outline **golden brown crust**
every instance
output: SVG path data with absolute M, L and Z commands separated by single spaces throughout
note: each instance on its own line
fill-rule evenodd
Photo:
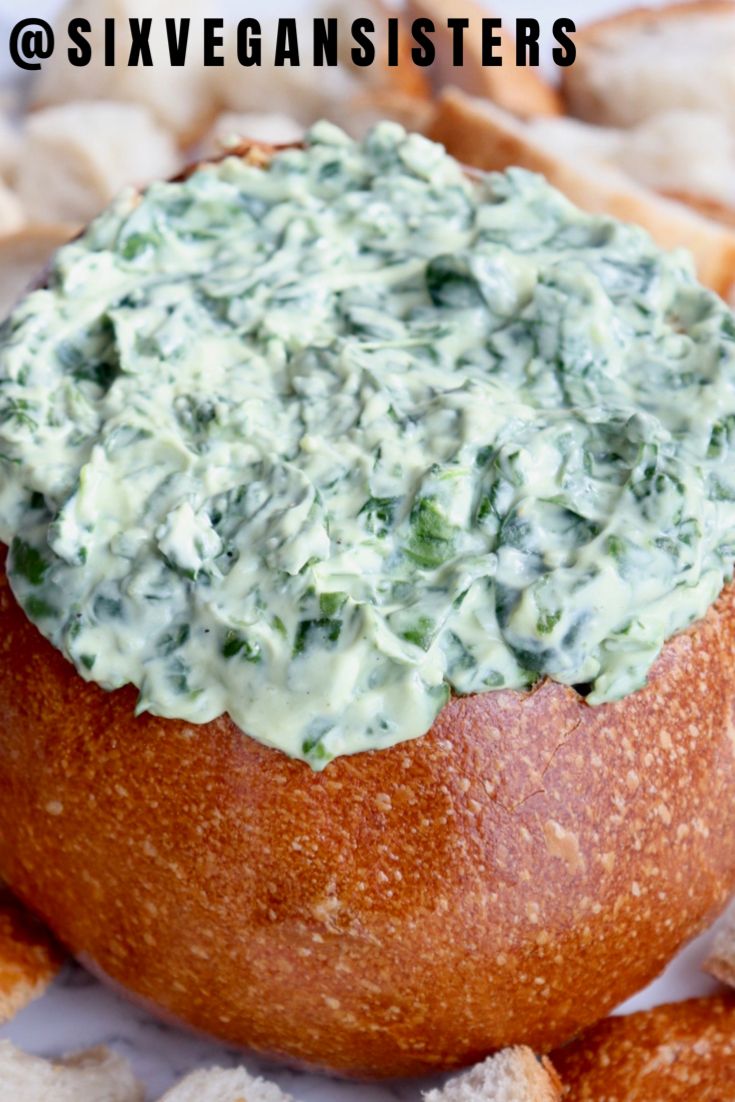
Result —
M 735 995 L 729 994 L 660 1006 L 650 1011 L 605 1020 L 592 1027 L 573 1043 L 551 1056 L 564 1084 L 562 1098 L 567 1102 L 666 1102 L 720 1102 L 735 1097 Z
M 60 964 L 60 953 L 53 943 L 49 934 L 6 890 L 0 887 L 0 1023 L 6 1022 L 28 1003 L 42 994 L 57 972 Z
M 321 774 L 242 735 L 226 717 L 202 727 L 133 713 L 135 691 L 106 692 L 83 681 L 17 608 L 4 578 L 0 590 L 0 873 L 83 959 L 163 1012 L 230 1041 L 350 1075 L 411 1074 L 475 1062 L 495 1048 L 524 1042 L 542 1051 L 560 1043 L 651 979 L 677 949 L 719 911 L 735 879 L 735 826 L 733 738 L 735 591 L 730 587 L 703 621 L 668 643 L 645 689 L 619 703 L 592 709 L 571 689 L 547 681 L 530 693 L 502 691 L 451 701 L 427 736 L 387 750 L 338 759 Z

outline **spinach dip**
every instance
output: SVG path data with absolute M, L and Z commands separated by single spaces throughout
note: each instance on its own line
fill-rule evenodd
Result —
M 321 768 L 334 756 L 387 746 L 424 734 L 449 695 L 531 686 L 542 675 L 585 689 L 590 706 L 617 699 L 641 687 L 666 638 L 704 614 L 730 576 L 735 547 L 735 321 L 724 303 L 696 283 L 688 255 L 661 253 L 641 229 L 581 213 L 541 178 L 518 170 L 469 179 L 441 147 L 384 122 L 358 144 L 327 123 L 313 127 L 304 148 L 279 152 L 265 169 L 232 157 L 140 195 L 127 193 L 56 257 L 46 289 L 31 293 L 4 325 L 0 345 L 0 538 L 10 546 L 7 570 L 14 593 L 30 619 L 85 677 L 110 690 L 131 682 L 139 689 L 139 710 L 202 724 L 226 712 L 250 736 Z

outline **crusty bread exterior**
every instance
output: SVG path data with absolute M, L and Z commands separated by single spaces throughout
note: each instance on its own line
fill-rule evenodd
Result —
M 481 1063 L 449 1081 L 443 1089 L 431 1090 L 423 1094 L 423 1102 L 559 1102 L 561 1095 L 561 1083 L 548 1058 L 538 1059 L 531 1049 L 523 1045 L 502 1050 Z
M 564 1084 L 562 1097 L 565 1102 L 728 1102 L 735 1097 L 735 995 L 729 994 L 659 1006 L 649 1011 L 604 1020 L 587 1031 L 572 1044 L 554 1054 L 552 1058 Z
M 497 53 L 502 59 L 502 65 L 493 67 L 482 65 L 481 19 L 493 15 L 487 8 L 473 0 L 408 0 L 404 17 L 409 21 L 419 18 L 428 18 L 434 23 L 436 34 L 436 61 L 429 71 L 435 92 L 447 85 L 458 85 L 468 94 L 486 97 L 501 107 L 522 117 L 557 115 L 563 113 L 560 93 L 541 77 L 538 70 L 532 67 L 518 67 L 515 62 L 515 43 L 512 37 L 503 30 L 495 32 L 502 42 Z M 452 33 L 447 24 L 448 18 L 466 18 L 470 23 L 464 33 L 463 63 L 461 67 L 452 66 Z
M 502 170 L 514 165 L 541 173 L 580 207 L 595 213 L 604 213 L 644 226 L 662 248 L 686 247 L 693 253 L 700 280 L 725 297 L 735 280 L 735 233 L 676 202 L 665 199 L 639 185 L 620 172 L 559 155 L 546 144 L 536 140 L 524 124 L 489 103 L 466 95 L 457 89 L 447 89 L 439 99 L 429 136 L 445 145 L 450 153 L 466 164 L 489 171 Z
M 541 1051 L 561 1043 L 653 978 L 680 946 L 714 917 L 735 883 L 735 768 L 731 718 L 735 695 L 735 589 L 729 587 L 703 620 L 667 644 L 644 689 L 618 703 L 592 708 L 570 688 L 546 681 L 530 692 L 498 691 L 451 701 L 425 736 L 386 750 L 337 759 L 321 773 L 243 735 L 226 717 L 201 727 L 148 715 L 134 718 L 135 690 L 108 692 L 83 681 L 20 611 L 4 579 L 0 588 L 0 873 L 84 961 L 163 1014 L 237 1044 L 355 1076 L 414 1075 L 476 1062 L 497 1048 L 523 1042 Z
M 688 51 L 674 61 L 681 77 L 677 85 L 668 74 L 665 83 L 656 79 L 661 74 L 660 33 L 676 23 L 695 22 L 735 15 L 734 0 L 676 0 L 665 5 L 636 7 L 578 28 L 575 38 L 577 53 L 575 63 L 562 71 L 562 90 L 567 109 L 572 114 L 589 121 L 609 125 L 632 125 L 658 110 L 675 106 L 716 106 L 717 95 L 727 96 L 727 89 L 720 86 L 713 69 L 713 57 Z M 606 62 L 611 57 L 620 59 L 621 67 L 626 64 L 626 47 L 636 36 L 641 36 L 655 95 L 653 101 L 639 85 L 638 72 L 628 72 L 625 80 L 621 68 L 615 80 L 610 82 Z M 733 67 L 729 53 L 723 58 L 724 66 Z M 724 113 L 733 113 L 729 104 L 723 104 Z M 626 94 L 619 95 L 622 87 Z
M 61 954 L 44 928 L 4 890 L 0 887 L 0 1023 L 6 1022 L 19 1010 L 43 993 L 59 969 Z

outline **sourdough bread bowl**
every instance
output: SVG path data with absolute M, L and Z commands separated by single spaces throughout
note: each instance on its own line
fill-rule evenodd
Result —
M 605 700 L 587 657 L 581 666 L 591 684 L 581 685 L 564 608 L 543 614 L 537 658 L 527 652 L 515 686 L 451 694 L 426 732 L 365 745 L 306 739 L 294 749 L 280 737 L 303 700 L 272 698 L 272 732 L 262 726 L 268 711 L 254 706 L 257 738 L 228 716 L 243 706 L 236 694 L 216 718 L 202 718 L 196 693 L 171 706 L 143 679 L 120 674 L 118 689 L 99 670 L 107 658 L 104 622 L 115 619 L 116 660 L 123 663 L 161 629 L 159 620 L 128 638 L 125 618 L 106 589 L 89 618 L 76 586 L 97 552 L 78 554 L 61 507 L 39 543 L 39 519 L 59 492 L 55 471 L 39 465 L 52 484 L 44 501 L 37 490 L 8 517 L 20 517 L 0 582 L 0 875 L 81 960 L 158 1013 L 235 1044 L 351 1077 L 411 1076 L 475 1062 L 496 1048 L 522 1043 L 541 1051 L 560 1045 L 655 976 L 675 952 L 722 908 L 735 882 L 734 741 L 735 590 L 729 583 L 696 621 L 672 636 L 643 675 L 635 663 L 642 643 L 632 619 L 605 674 L 628 687 L 619 700 Z M 328 701 L 344 671 L 333 617 L 350 603 L 329 590 L 312 671 L 335 681 L 304 690 Z M 13 473 L 40 458 L 32 421 L 54 382 L 31 392 L 9 437 L 5 497 L 14 493 Z M 444 516 L 417 510 L 428 543 L 419 549 L 415 529 L 404 546 L 431 579 L 440 554 L 460 554 L 462 535 Z M 594 260 L 601 230 L 534 179 L 519 175 L 506 186 L 534 196 L 535 214 L 548 201 L 573 244 L 590 232 Z M 391 128 L 375 137 L 383 161 L 396 148 L 412 170 L 411 214 L 439 153 Z M 660 279 L 684 280 L 684 299 L 695 296 L 697 325 L 719 324 L 722 307 L 667 259 Z M 113 246 L 104 225 L 92 239 L 95 278 L 114 247 L 133 266 L 147 246 L 139 234 Z M 655 462 L 636 485 L 651 514 L 685 484 L 660 474 Z M 184 630 L 169 623 L 162 658 L 183 661 L 202 612 L 198 606 Z M 625 589 L 611 561 L 605 585 L 619 600 L 658 595 L 656 572 Z M 224 658 L 253 664 L 257 643 L 223 634 Z M 592 455 L 585 479 L 600 495 L 612 452 Z M 584 533 L 594 556 L 623 557 L 623 536 L 604 546 L 589 524 Z M 115 495 L 105 483 L 94 509 L 83 513 L 90 534 L 95 517 L 116 512 Z M 160 569 L 169 571 L 182 550 L 162 524 Z M 606 222 L 603 237 L 650 250 L 641 235 Z M 132 506 L 147 495 L 144 465 L 135 456 L 135 479 L 126 474 Z M 51 619 L 65 595 L 76 593 L 72 618 L 59 634 Z M 647 423 L 639 418 L 617 446 L 636 455 Z M 543 675 L 540 659 L 549 654 L 567 670 L 568 685 Z M 260 681 L 244 664 L 237 683 L 259 704 Z M 326 133 L 319 173 L 348 139 Z M 297 618 L 293 662 L 312 638 Z M 72 281 L 71 314 L 85 310 L 84 289 Z M 12 360 L 5 379 L 25 387 L 28 373 Z M 183 563 L 181 591 L 190 594 L 198 575 Z M 447 232 L 441 219 L 420 224 L 425 237 Z M 413 680 L 405 683 L 412 708 L 425 702 Z M 424 657 L 408 649 L 401 660 L 424 671 Z M 651 562 L 679 553 L 664 539 Z M 312 559 L 285 572 L 299 584 Z M 522 631 L 507 600 L 507 632 Z M 505 225 L 512 212 L 499 197 L 496 214 Z M 590 615 L 613 615 L 600 596 Z M 62 419 L 55 405 L 46 447 Z M 199 670 L 183 667 L 187 694 Z M 130 218 L 140 219 L 146 202 L 132 202 Z M 449 291 L 467 290 L 453 269 Z M 227 180 L 242 170 L 232 161 L 222 170 Z M 549 447 L 543 453 L 544 475 L 555 460 Z M 411 442 L 413 429 L 402 426 L 399 444 Z M 450 171 L 454 192 L 467 185 Z M 33 343 L 33 363 L 48 363 Z M 401 637 L 415 646 L 415 625 Z M 447 198 L 438 183 L 431 202 Z M 279 637 L 293 628 L 278 619 Z M 219 576 L 210 573 L 205 600 Z
M 496 691 L 450 702 L 428 735 L 386 750 L 339 758 L 322 773 L 243 736 L 226 717 L 200 729 L 150 716 L 133 719 L 134 691 L 107 692 L 84 681 L 26 619 L 4 582 L 1 591 L 0 873 L 85 963 L 143 1000 L 155 1011 L 236 1044 L 350 1076 L 413 1075 L 476 1061 L 497 1047 L 522 1041 L 542 1051 L 560 1044 L 651 980 L 684 942 L 704 927 L 725 903 L 735 877 L 735 834 L 733 738 L 735 595 L 729 588 L 701 623 L 668 643 L 645 688 L 622 702 L 591 709 L 573 689 L 547 682 L 528 693 Z

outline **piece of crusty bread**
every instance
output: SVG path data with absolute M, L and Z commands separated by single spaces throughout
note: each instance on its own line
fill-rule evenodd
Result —
M 0 238 L 0 321 L 2 321 L 34 279 L 43 269 L 54 251 L 69 240 L 76 231 L 76 227 L 63 224 L 29 226 L 16 233 Z
M 429 72 L 435 91 L 449 85 L 459 87 L 468 94 L 487 98 L 509 111 L 523 117 L 560 114 L 562 109 L 559 93 L 539 75 L 539 70 L 532 67 L 517 67 L 515 61 L 515 41 L 503 29 L 494 33 L 502 40 L 496 54 L 502 58 L 503 65 L 494 67 L 482 65 L 481 19 L 493 14 L 474 0 L 406 0 L 406 20 L 425 17 L 432 20 L 435 26 L 436 59 Z M 448 18 L 466 18 L 470 22 L 464 33 L 463 65 L 459 67 L 452 66 L 452 33 L 447 24 Z
M 637 182 L 662 194 L 694 207 L 707 217 L 731 225 L 735 224 L 735 131 L 731 130 L 723 117 L 706 111 L 690 109 L 676 109 L 655 115 L 629 128 L 616 128 L 594 125 L 569 116 L 536 119 L 529 122 L 531 135 L 559 155 L 593 163 L 601 162 L 622 171 Z
M 31 220 L 75 223 L 81 226 L 90 220 L 127 184 L 145 184 L 153 180 L 174 175 L 180 166 L 177 150 L 168 132 L 161 127 L 146 108 L 138 104 L 78 101 L 40 111 L 29 116 L 16 177 L 17 193 Z
M 566 1102 L 730 1102 L 735 1096 L 735 995 L 728 994 L 662 1005 L 648 1011 L 606 1019 L 584 1032 L 576 1041 L 552 1054 L 552 1061 L 563 1082 L 562 1099 Z
M 121 1057 L 102 1047 L 93 1049 L 56 1061 L 50 1061 L 21 1052 L 8 1041 L 0 1041 L 0 1102 L 142 1102 L 143 1092 L 126 1061 Z
M 275 68 L 265 52 L 265 43 L 274 43 L 274 31 L 270 22 L 263 21 L 264 47 L 263 65 L 245 69 L 238 64 L 233 41 L 229 41 L 224 66 L 212 69 L 210 79 L 223 111 L 239 114 L 261 113 L 266 109 L 271 113 L 287 116 L 305 127 L 323 115 L 340 124 L 349 122 L 347 107 L 358 86 L 353 73 L 344 65 L 326 69 L 314 67 L 307 53 L 299 65 Z
M 215 113 L 215 100 L 210 85 L 210 70 L 203 66 L 202 21 L 210 7 L 202 0 L 105 0 L 104 6 L 97 0 L 69 0 L 57 17 L 57 27 L 66 27 L 71 19 L 86 18 L 91 26 L 92 59 L 86 67 L 71 66 L 64 49 L 59 49 L 44 65 L 32 83 L 31 102 L 32 107 L 44 107 L 81 100 L 107 100 L 136 103 L 146 107 L 162 126 L 174 133 L 182 146 L 189 146 L 205 132 Z M 153 65 L 149 67 L 127 65 L 131 39 L 128 27 L 129 18 L 152 18 L 150 42 Z M 186 65 L 179 67 L 170 66 L 165 23 L 166 17 L 191 19 Z M 104 54 L 104 29 L 102 16 L 114 18 L 117 30 L 117 56 L 115 66 L 106 66 Z
M 263 48 L 262 65 L 245 69 L 238 63 L 235 39 L 231 35 L 226 41 L 224 66 L 210 70 L 209 79 L 220 108 L 230 113 L 250 115 L 268 112 L 286 116 L 304 127 L 324 116 L 354 134 L 362 132 L 366 124 L 382 116 L 405 118 L 430 103 L 431 91 L 424 70 L 414 65 L 410 56 L 410 43 L 404 28 L 399 26 L 398 65 L 387 65 L 386 19 L 396 13 L 383 7 L 382 0 L 364 0 L 358 15 L 374 19 L 376 33 L 374 41 L 376 52 L 375 63 L 368 67 L 354 66 L 351 55 L 351 40 L 345 31 L 355 14 L 348 0 L 321 0 L 313 14 L 323 18 L 336 17 L 342 30 L 338 42 L 341 51 L 337 67 L 315 67 L 311 47 L 302 40 L 299 66 L 274 67 L 273 46 L 276 35 L 276 17 L 261 19 Z
M 629 126 L 663 110 L 675 108 L 700 108 L 724 115 L 735 129 L 735 5 L 729 0 L 696 0 L 688 3 L 675 3 L 657 8 L 637 8 L 579 29 L 576 35 L 577 55 L 575 63 L 562 72 L 563 91 L 570 112 L 590 121 L 611 125 Z
M 523 1046 L 504 1049 L 449 1081 L 443 1090 L 435 1089 L 423 1094 L 424 1102 L 557 1102 L 561 1097 L 561 1083 L 549 1059 L 538 1059 L 530 1048 Z
M 429 130 L 430 137 L 443 143 L 452 154 L 464 163 L 486 170 L 502 170 L 514 165 L 541 173 L 580 207 L 591 212 L 610 214 L 620 219 L 642 225 L 663 248 L 686 247 L 693 254 L 700 280 L 724 296 L 735 281 L 735 234 L 677 202 L 668 200 L 637 184 L 622 172 L 602 164 L 583 162 L 577 157 L 561 152 L 533 134 L 532 128 L 491 104 L 464 94 L 456 89 L 447 89 L 439 99 L 436 112 Z
M 42 994 L 57 972 L 61 961 L 60 951 L 54 944 L 45 928 L 6 892 L 0 888 L 0 1023 L 8 1021 L 14 1014 L 28 1003 Z
M 252 1077 L 243 1068 L 228 1070 L 215 1068 L 194 1072 L 164 1095 L 160 1102 L 295 1102 L 292 1098 L 272 1083 L 259 1078 Z

